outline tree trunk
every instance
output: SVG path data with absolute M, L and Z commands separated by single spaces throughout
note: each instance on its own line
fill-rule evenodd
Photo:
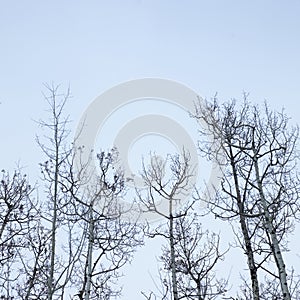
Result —
M 58 194 L 58 190 L 59 156 L 59 130 L 58 126 L 59 126 L 57 118 L 55 119 L 54 130 L 55 155 L 54 187 L 53 200 L 53 213 L 51 231 L 51 245 L 50 270 L 48 280 L 48 300 L 52 300 L 54 292 L 54 274 L 55 262 L 56 242 L 56 238 L 57 216 L 57 210 L 58 200 L 57 202 Z M 54 114 L 55 116 L 55 112 L 54 110 Z
M 230 161 L 232 169 L 234 179 L 234 183 L 236 192 L 236 197 L 238 205 L 239 215 L 239 220 L 241 227 L 242 233 L 244 240 L 246 251 L 248 267 L 249 267 L 250 275 L 252 286 L 252 290 L 253 300 L 259 300 L 260 296 L 258 278 L 257 273 L 257 269 L 255 265 L 254 255 L 248 230 L 244 214 L 244 206 L 242 200 L 240 189 L 239 185 L 238 176 L 234 159 L 234 155 L 231 146 L 230 149 Z
M 197 285 L 197 295 L 198 293 L 197 297 L 198 295 L 198 300 L 203 300 L 202 294 L 201 291 L 202 293 L 201 289 L 201 285 L 200 280 L 198 280 Z
M 89 225 L 88 230 L 89 228 L 88 243 L 87 263 L 87 271 L 86 277 L 87 279 L 85 291 L 85 300 L 89 300 L 90 298 L 91 287 L 92 267 L 92 257 L 93 249 L 94 229 L 93 210 L 92 206 L 90 206 L 89 219 Z
M 173 292 L 173 296 L 174 300 L 179 300 L 177 286 L 176 270 L 175 261 L 175 251 L 174 244 L 173 223 L 174 219 L 171 210 L 169 222 L 170 229 L 169 227 L 170 241 L 170 246 L 171 260 L 172 284 Z
M 178 294 L 176 273 L 175 258 L 174 236 L 174 231 L 173 233 L 174 228 L 173 205 L 173 198 L 169 199 L 169 226 L 170 244 L 171 264 L 171 268 L 172 282 L 173 296 L 174 300 L 179 300 Z
M 268 234 L 270 235 L 272 244 L 270 245 L 275 261 L 278 271 L 283 298 L 285 300 L 290 300 L 291 298 L 287 282 L 287 277 L 285 265 L 279 244 L 275 229 L 274 229 L 272 221 L 269 214 L 268 205 L 264 194 L 262 182 L 260 178 L 259 170 L 258 161 L 257 155 L 254 146 L 253 149 L 254 157 L 253 157 L 256 179 L 257 183 L 261 202 L 263 207 L 264 217 L 265 226 Z

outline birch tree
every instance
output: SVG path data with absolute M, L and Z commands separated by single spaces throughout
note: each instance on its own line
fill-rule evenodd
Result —
M 46 161 L 40 164 L 43 183 L 46 191 L 42 194 L 47 198 L 43 202 L 43 211 L 42 215 L 43 225 L 48 231 L 49 237 L 49 248 L 47 251 L 48 259 L 47 263 L 44 267 L 47 279 L 45 283 L 47 291 L 47 299 L 51 300 L 55 298 L 63 296 L 68 283 L 70 280 L 73 268 L 79 254 L 80 246 L 75 252 L 71 239 L 75 239 L 74 227 L 65 216 L 62 209 L 66 203 L 70 200 L 68 195 L 62 191 L 65 178 L 70 175 L 68 165 L 70 157 L 72 153 L 72 147 L 67 144 L 71 144 L 68 139 L 70 131 L 68 130 L 69 118 L 65 116 L 65 106 L 70 97 L 69 89 L 65 94 L 61 94 L 58 86 L 50 86 L 46 85 L 47 92 L 44 96 L 49 108 L 49 120 L 40 120 L 38 123 L 46 132 L 43 138 L 37 137 L 37 142 L 46 157 Z M 62 239 L 67 239 L 69 243 L 63 243 Z
M 52 299 L 56 297 L 63 297 L 65 289 L 70 278 L 70 272 L 76 259 L 76 255 L 68 249 L 65 253 L 61 241 L 57 244 L 63 235 L 57 233 L 71 227 L 64 223 L 64 217 L 60 211 L 60 206 L 66 201 L 65 194 L 61 193 L 62 172 L 72 149 L 66 147 L 66 139 L 69 132 L 66 127 L 68 123 L 68 119 L 64 117 L 64 108 L 69 96 L 69 92 L 65 95 L 59 94 L 59 87 L 46 86 L 48 94 L 44 95 L 50 109 L 50 119 L 37 122 L 47 131 L 43 139 L 37 138 L 38 143 L 47 160 L 40 164 L 41 168 L 43 184 L 45 188 L 45 193 L 39 193 L 38 199 L 44 198 L 44 201 L 34 203 L 28 196 L 29 186 L 24 178 L 16 172 L 10 184 L 7 176 L 5 181 L 3 177 L 4 202 L 8 210 L 4 214 L 2 229 L 8 224 L 10 228 L 11 241 L 13 241 L 12 226 L 20 234 L 25 231 L 22 242 L 17 238 L 13 252 L 6 249 L 6 254 L 18 264 L 18 270 L 14 269 L 17 280 L 13 284 L 10 279 L 10 289 L 14 294 L 23 299 Z M 5 266 L 11 268 L 11 263 Z M 11 217 L 15 219 L 10 223 Z M 19 224 L 19 230 L 15 225 Z M 71 232 L 67 230 L 70 237 Z M 25 204 L 25 199 L 29 199 Z
M 107 152 L 102 151 L 96 156 L 96 160 L 98 173 L 91 177 L 89 172 L 85 172 L 85 164 L 78 169 L 72 167 L 72 172 L 65 178 L 64 191 L 71 195 L 70 200 L 66 208 L 67 210 L 65 214 L 80 230 L 82 238 L 82 249 L 79 256 L 74 273 L 71 280 L 73 285 L 77 287 L 73 298 L 85 300 L 94 299 L 111 299 L 121 295 L 121 289 L 116 286 L 117 279 L 121 276 L 120 272 L 123 266 L 131 260 L 133 254 L 138 246 L 142 245 L 143 241 L 141 234 L 140 226 L 133 220 L 127 219 L 122 215 L 123 209 L 119 199 L 123 200 L 126 195 L 125 183 L 122 170 L 115 167 L 118 154 L 115 148 Z M 74 161 L 70 164 L 74 166 Z
M 217 264 L 224 259 L 225 252 L 220 252 L 220 236 L 207 230 L 204 231 L 199 220 L 201 217 L 195 213 L 191 214 L 189 214 L 181 218 L 176 219 L 174 228 L 175 252 L 175 269 L 177 276 L 177 283 L 179 299 L 193 299 L 195 300 L 216 299 L 227 292 L 227 280 L 216 275 Z M 165 247 L 162 254 L 161 259 L 164 264 L 165 270 L 169 271 L 171 266 L 170 263 L 170 253 L 169 249 Z
M 215 299 L 216 296 L 225 292 L 225 281 L 215 279 L 214 270 L 215 266 L 222 256 L 219 250 L 219 237 L 202 231 L 201 225 L 198 220 L 199 216 L 195 215 L 192 208 L 193 201 L 188 201 L 184 202 L 184 196 L 188 195 L 193 190 L 193 186 L 190 184 L 194 171 L 190 163 L 189 153 L 183 151 L 182 155 L 169 156 L 163 161 L 159 156 L 153 155 L 150 156 L 150 163 L 148 167 L 144 166 L 142 176 L 147 190 L 138 192 L 139 199 L 145 211 L 154 213 L 161 217 L 162 221 L 155 225 L 149 224 L 147 234 L 150 238 L 161 237 L 168 243 L 163 248 L 163 252 L 161 258 L 163 265 L 161 272 L 166 274 L 161 279 L 162 290 L 160 291 L 162 299 L 169 299 L 168 296 L 175 300 L 182 299 Z M 144 298 L 150 299 L 157 296 L 152 292 L 148 295 L 143 291 Z M 167 204 L 167 209 L 163 209 L 164 203 Z
M 293 227 L 299 209 L 297 201 L 299 193 L 299 178 L 297 172 L 297 163 L 298 159 L 296 146 L 298 137 L 298 127 L 292 127 L 288 125 L 288 118 L 283 111 L 277 112 L 271 111 L 266 103 L 261 110 L 249 103 L 246 98 L 239 108 L 234 100 L 219 106 L 216 99 L 211 103 L 207 101 L 198 103 L 196 107 L 196 118 L 206 123 L 206 128 L 200 132 L 204 140 L 199 143 L 201 151 L 206 154 L 209 159 L 215 160 L 224 165 L 225 171 L 221 187 L 222 191 L 214 199 L 210 199 L 210 207 L 215 216 L 224 219 L 231 220 L 237 218 L 240 224 L 240 231 L 237 235 L 239 244 L 246 252 L 252 285 L 252 299 L 260 299 L 258 270 L 262 270 L 275 280 L 279 280 L 282 299 L 292 299 L 287 280 L 287 272 L 282 252 L 287 249 L 287 237 Z M 278 272 L 273 271 L 269 264 L 273 262 Z M 208 135 L 212 140 L 205 139 Z M 219 148 L 214 147 L 217 143 Z
M 120 268 L 130 260 L 136 247 L 142 243 L 137 224 L 131 220 L 126 221 L 121 218 L 121 208 L 118 201 L 120 197 L 124 197 L 125 193 L 123 174 L 121 170 L 114 170 L 114 162 L 116 151 L 106 153 L 102 152 L 95 158 L 99 165 L 99 174 L 91 179 L 87 173 L 87 164 L 76 165 L 76 151 L 81 151 L 68 143 L 69 132 L 68 127 L 69 119 L 64 116 L 66 104 L 70 96 L 69 91 L 65 94 L 59 94 L 59 88 L 51 86 L 47 88 L 50 95 L 45 95 L 50 109 L 50 120 L 38 122 L 43 128 L 48 130 L 43 143 L 39 137 L 38 142 L 47 159 L 41 166 L 42 178 L 45 184 L 46 201 L 44 202 L 46 209 L 42 214 L 42 227 L 47 239 L 47 247 L 43 252 L 48 258 L 42 268 L 46 278 L 44 286 L 48 300 L 52 299 L 63 298 L 74 291 L 78 291 L 75 298 L 84 299 L 109 299 L 121 293 L 112 285 L 118 277 Z M 82 188 L 88 182 L 89 189 Z M 44 255 L 35 257 L 40 261 Z
M 19 253 L 25 251 L 27 238 L 31 226 L 34 221 L 36 213 L 33 202 L 30 198 L 33 190 L 27 179 L 26 175 L 22 175 L 20 171 L 15 171 L 12 176 L 4 170 L 1 171 L 0 190 L 0 284 L 0 297 L 4 299 L 13 299 L 16 295 L 15 288 L 18 286 L 20 257 Z
M 175 300 L 179 300 L 178 287 L 178 282 L 176 270 L 175 248 L 174 229 L 174 225 L 175 219 L 182 217 L 185 213 L 183 213 L 176 211 L 176 205 L 184 199 L 180 199 L 184 193 L 189 192 L 190 187 L 189 182 L 192 175 L 192 168 L 189 163 L 189 156 L 186 152 L 181 156 L 177 155 L 173 156 L 168 156 L 166 160 L 162 161 L 157 155 L 151 155 L 150 164 L 148 168 L 144 166 L 143 173 L 141 174 L 147 188 L 146 193 L 143 194 L 139 193 L 138 195 L 140 202 L 143 206 L 143 210 L 154 213 L 163 218 L 167 223 L 154 229 L 149 235 L 150 237 L 161 236 L 165 238 L 168 242 L 168 246 L 170 251 L 171 288 L 172 298 Z M 157 204 L 164 201 L 167 206 L 167 210 L 162 210 Z M 167 166 L 171 170 L 170 174 L 166 173 Z M 167 232 L 165 232 L 165 225 L 167 225 Z
M 47 299 L 47 275 L 49 256 L 49 251 L 50 239 L 49 230 L 42 225 L 40 212 L 38 213 L 34 222 L 31 222 L 30 229 L 26 237 L 26 248 L 18 252 L 19 262 L 20 265 L 18 271 L 19 275 L 15 289 L 17 293 L 18 298 L 26 300 L 33 299 Z

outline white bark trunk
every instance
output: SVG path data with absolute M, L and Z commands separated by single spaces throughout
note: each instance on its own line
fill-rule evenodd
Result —
M 87 280 L 85 292 L 85 300 L 89 300 L 90 298 L 91 287 L 92 267 L 92 263 L 93 243 L 94 227 L 93 214 L 92 207 L 90 207 L 89 218 L 90 218 L 89 227 L 88 243 L 87 264 L 87 275 L 86 273 Z
M 234 159 L 234 155 L 231 146 L 229 151 L 230 155 L 230 162 L 232 170 L 233 175 L 237 201 L 239 213 L 239 220 L 244 241 L 245 245 L 245 252 L 247 257 L 247 261 L 249 269 L 252 289 L 253 300 L 259 300 L 260 298 L 259 284 L 258 282 L 257 269 L 255 263 L 254 255 L 246 221 L 244 214 L 244 209 L 240 189 L 238 176 L 236 168 L 236 163 Z
M 50 266 L 50 270 L 48 280 L 48 300 L 52 300 L 54 292 L 54 272 L 55 264 L 56 242 L 56 238 L 57 216 L 57 203 L 58 193 L 59 159 L 59 134 L 58 132 L 59 130 L 57 121 L 56 121 L 54 129 L 54 133 L 55 153 L 55 166 L 54 181 L 53 204 L 53 211 L 51 231 L 51 249 Z
M 174 245 L 173 226 L 173 217 L 171 213 L 170 218 L 170 223 L 169 221 L 170 230 L 169 228 L 170 240 L 170 244 L 171 262 L 172 282 L 173 294 L 174 300 L 178 300 L 179 299 L 178 296 L 176 272 L 175 259 L 175 250 Z
M 285 300 L 290 300 L 291 298 L 287 282 L 287 278 L 286 269 L 279 243 L 270 215 L 268 209 L 268 205 L 264 194 L 263 187 L 260 176 L 258 161 L 255 149 L 253 149 L 254 156 L 253 161 L 254 159 L 255 174 L 261 201 L 263 207 L 264 213 L 264 218 L 265 224 L 267 231 L 271 238 L 271 250 L 274 256 L 274 257 L 278 271 L 283 298 Z
M 175 261 L 175 253 L 174 240 L 173 227 L 174 225 L 173 220 L 174 222 L 173 213 L 173 199 L 170 199 L 169 202 L 169 226 L 170 244 L 171 264 L 172 283 L 173 295 L 173 299 L 175 300 L 179 300 L 177 286 L 176 270 Z

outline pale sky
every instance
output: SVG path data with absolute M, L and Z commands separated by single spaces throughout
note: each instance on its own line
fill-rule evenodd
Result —
M 86 105 L 108 88 L 125 81 L 146 77 L 154 77 L 170 79 L 181 82 L 190 87 L 203 97 L 212 97 L 217 91 L 220 99 L 239 98 L 243 91 L 250 92 L 251 99 L 258 102 L 266 99 L 276 107 L 285 106 L 288 112 L 296 121 L 300 118 L 297 106 L 299 101 L 300 54 L 300 1 L 157 1 L 130 0 L 132 1 L 53 1 L 49 2 L 33 1 L 0 1 L 0 35 L 1 39 L 0 56 L 1 92 L 0 97 L 1 107 L 0 114 L 1 136 L 5 142 L 1 159 L 6 167 L 6 161 L 21 159 L 25 165 L 32 162 L 33 137 L 37 127 L 30 119 L 38 119 L 46 107 L 42 97 L 43 83 L 51 83 L 62 84 L 64 88 L 70 85 L 73 97 L 70 107 L 70 113 L 76 124 Z
M 40 132 L 33 120 L 45 117 L 46 104 L 42 97 L 43 83 L 51 83 L 62 84 L 62 89 L 70 86 L 73 97 L 69 103 L 68 110 L 73 120 L 74 131 L 79 118 L 89 103 L 107 89 L 128 80 L 149 77 L 169 79 L 180 82 L 191 88 L 201 96 L 211 98 L 217 92 L 220 99 L 241 98 L 243 91 L 250 92 L 250 99 L 256 102 L 268 100 L 272 107 L 279 109 L 284 106 L 294 122 L 299 122 L 300 116 L 300 17 L 300 1 L 256 0 L 252 1 L 238 0 L 181 1 L 177 0 L 79 1 L 32 1 L 0 0 L 0 133 L 1 145 L 0 168 L 13 169 L 18 161 L 32 177 L 36 176 L 41 156 L 34 141 L 35 135 Z M 134 284 L 124 292 L 129 299 L 141 299 L 138 291 L 132 291 Z

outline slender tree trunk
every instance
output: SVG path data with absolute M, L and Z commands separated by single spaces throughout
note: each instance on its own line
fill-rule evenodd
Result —
M 169 201 L 169 229 L 170 241 L 169 239 L 170 244 L 171 264 L 172 285 L 173 293 L 173 299 L 175 300 L 179 300 L 177 285 L 176 271 L 175 260 L 175 255 L 174 236 L 174 231 L 173 233 L 174 227 L 173 207 L 173 201 L 172 197 Z
M 201 289 L 201 285 L 200 280 L 198 280 L 197 285 L 197 295 L 198 293 L 197 297 L 198 295 L 198 300 L 203 300 L 202 294 L 201 291 L 202 293 Z
M 55 165 L 54 182 L 53 205 L 53 212 L 51 232 L 51 246 L 50 269 L 48 281 L 48 300 L 52 300 L 54 292 L 54 285 L 53 287 L 54 279 L 55 260 L 56 244 L 56 236 L 57 218 L 58 190 L 59 156 L 59 134 L 58 121 L 56 118 L 54 128 L 55 157 Z M 55 112 L 54 110 L 54 114 L 55 116 Z
M 85 300 L 89 300 L 90 298 L 91 287 L 92 267 L 92 258 L 93 248 L 94 230 L 94 226 L 93 213 L 92 206 L 90 207 L 89 218 L 89 225 L 88 229 L 89 231 L 88 240 L 88 244 L 87 263 L 87 268 L 86 272 L 87 272 L 86 276 L 87 280 L 85 290 Z
M 174 236 L 173 229 L 174 223 L 173 225 L 174 219 L 172 213 L 171 211 L 169 222 L 170 229 L 169 227 L 170 240 L 170 244 L 171 262 L 172 282 L 173 294 L 174 300 L 178 300 L 179 299 L 178 295 L 177 284 L 175 260 L 175 255 L 174 240 Z
M 250 273 L 251 280 L 252 286 L 252 291 L 253 299 L 255 300 L 259 300 L 259 293 L 260 295 L 259 288 L 257 272 L 257 269 L 255 265 L 255 263 L 252 246 L 244 216 L 240 215 L 240 222 L 243 236 L 246 250 L 247 260 Z
M 241 227 L 242 233 L 244 240 L 246 251 L 248 267 L 249 267 L 250 275 L 252 286 L 252 290 L 253 300 L 259 300 L 260 298 L 259 284 L 258 282 L 257 269 L 255 265 L 254 255 L 248 230 L 244 213 L 244 206 L 242 200 L 239 184 L 238 176 L 234 159 L 234 155 L 231 146 L 230 148 L 230 161 L 232 169 L 234 180 L 235 187 L 238 206 L 239 212 L 239 220 Z
M 256 179 L 257 183 L 261 201 L 263 207 L 265 227 L 266 227 L 267 231 L 271 238 L 271 250 L 273 254 L 278 271 L 283 298 L 285 300 L 290 300 L 291 298 L 287 282 L 287 278 L 286 269 L 284 261 L 277 236 L 269 213 L 268 206 L 265 195 L 264 194 L 262 182 L 260 177 L 257 154 L 253 145 L 253 149 L 254 157 L 253 157 Z

